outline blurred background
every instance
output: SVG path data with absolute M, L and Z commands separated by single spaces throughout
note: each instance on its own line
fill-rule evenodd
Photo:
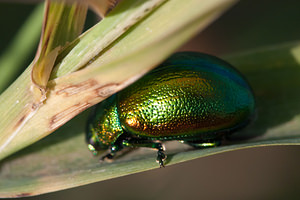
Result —
M 199 199 L 300 199 L 300 161 L 299 157 L 300 151 L 300 146 L 283 146 L 279 147 L 265 147 L 235 151 L 202 158 L 167 167 L 105 181 L 84 186 L 25 199 L 31 200 L 44 199 L 71 199 L 75 200 L 84 199 L 94 200 L 99 199 L 182 199 L 186 198 Z M 220 56 L 240 52 L 258 47 L 278 44 L 300 40 L 300 11 L 300 0 L 242 0 L 212 24 L 204 31 L 200 33 L 178 50 L 199 51 Z M 34 4 L 19 4 L 0 2 L 0 23 L 1 27 L 0 54 L 4 51 L 12 38 L 34 7 Z M 86 28 L 90 26 L 95 22 L 95 16 L 89 12 Z M 24 68 L 33 60 L 34 50 L 31 57 L 24 64 Z

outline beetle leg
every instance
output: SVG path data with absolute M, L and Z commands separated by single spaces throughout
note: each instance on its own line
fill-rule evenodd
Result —
M 122 143 L 121 145 L 119 142 L 114 143 L 116 144 L 111 145 L 109 149 L 109 153 L 105 154 L 107 155 L 101 157 L 100 160 L 100 161 L 104 161 L 105 159 L 109 159 L 109 160 L 113 159 L 117 152 L 123 149 Z
M 106 154 L 106 155 L 101 157 L 100 160 L 100 161 L 104 161 L 105 159 L 109 159 L 109 160 L 113 159 L 114 155 L 111 153 L 110 153 Z
M 165 154 L 164 149 L 165 151 L 164 145 L 160 142 L 147 139 L 137 138 L 132 137 L 125 134 L 122 134 L 115 142 L 115 143 L 110 146 L 109 151 L 107 154 L 100 158 L 101 161 L 108 159 L 110 160 L 114 158 L 117 152 L 121 150 L 125 147 L 132 147 L 130 148 L 142 147 L 153 148 L 158 150 L 157 155 L 157 159 L 155 160 L 159 163 L 160 167 L 164 167 L 164 161 L 167 157 Z
M 158 150 L 157 155 L 157 159 L 156 160 L 159 164 L 161 169 L 161 167 L 164 167 L 163 161 L 165 160 L 167 156 L 165 154 L 163 150 Z
M 159 142 L 154 141 L 145 139 L 143 139 L 137 138 L 139 139 L 131 138 L 126 139 L 128 140 L 123 140 L 123 146 L 130 147 L 134 147 L 132 148 L 139 147 L 144 147 L 153 148 L 158 150 L 157 155 L 157 159 L 155 160 L 159 163 L 160 167 L 164 167 L 164 160 L 166 160 L 167 156 L 166 156 L 164 151 L 165 149 L 163 144 Z

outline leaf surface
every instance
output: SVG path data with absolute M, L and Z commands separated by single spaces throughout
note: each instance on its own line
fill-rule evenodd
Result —
M 166 143 L 168 158 L 166 162 L 166 166 L 202 157 L 230 151 L 256 147 L 276 145 L 300 145 L 300 139 L 300 94 L 296 92 L 300 85 L 299 77 L 300 73 L 300 43 L 286 44 L 225 57 L 225 59 L 238 68 L 250 82 L 256 97 L 257 105 L 257 116 L 249 126 L 234 135 L 232 140 L 225 141 L 224 145 L 219 147 L 195 150 L 188 146 L 175 141 Z M 8 158 L 1 163 L 0 186 L 0 197 L 9 197 L 35 195 L 69 188 L 152 169 L 160 167 L 155 161 L 157 152 L 147 149 L 138 149 L 130 151 L 121 156 L 111 163 L 105 162 L 99 163 L 97 158 L 90 153 L 84 140 L 84 130 L 88 112 L 86 111 L 67 123 L 53 134 L 20 152 Z

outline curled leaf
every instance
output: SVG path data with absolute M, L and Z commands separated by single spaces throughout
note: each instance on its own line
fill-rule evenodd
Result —
M 31 74 L 31 78 L 34 85 L 42 92 L 40 94 L 34 90 L 33 91 L 36 100 L 40 100 L 42 103 L 45 99 L 46 86 L 59 51 L 66 43 L 71 41 L 75 39 L 82 31 L 85 19 L 87 8 L 83 4 L 75 3 L 71 4 L 73 5 L 68 4 L 64 1 L 55 1 L 47 0 L 45 6 L 45 10 L 43 26 L 39 47 L 34 60 Z

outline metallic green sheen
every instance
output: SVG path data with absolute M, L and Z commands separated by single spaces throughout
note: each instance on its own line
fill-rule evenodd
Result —
M 111 144 L 123 133 L 123 129 L 121 127 L 119 119 L 118 114 L 115 95 L 104 101 L 100 104 L 94 109 L 88 124 L 87 123 L 86 139 L 87 141 L 96 147 L 101 148 L 106 148 Z
M 246 125 L 254 114 L 255 102 L 251 88 L 243 76 L 227 63 L 215 57 L 199 53 L 187 52 L 174 54 L 162 64 L 128 87 L 98 105 L 95 113 L 92 117 L 88 124 L 87 138 L 88 142 L 92 139 L 94 143 L 105 145 L 113 144 L 118 137 L 124 133 L 140 138 L 145 138 L 153 140 L 171 140 L 200 141 L 219 140 L 226 134 L 228 134 Z

